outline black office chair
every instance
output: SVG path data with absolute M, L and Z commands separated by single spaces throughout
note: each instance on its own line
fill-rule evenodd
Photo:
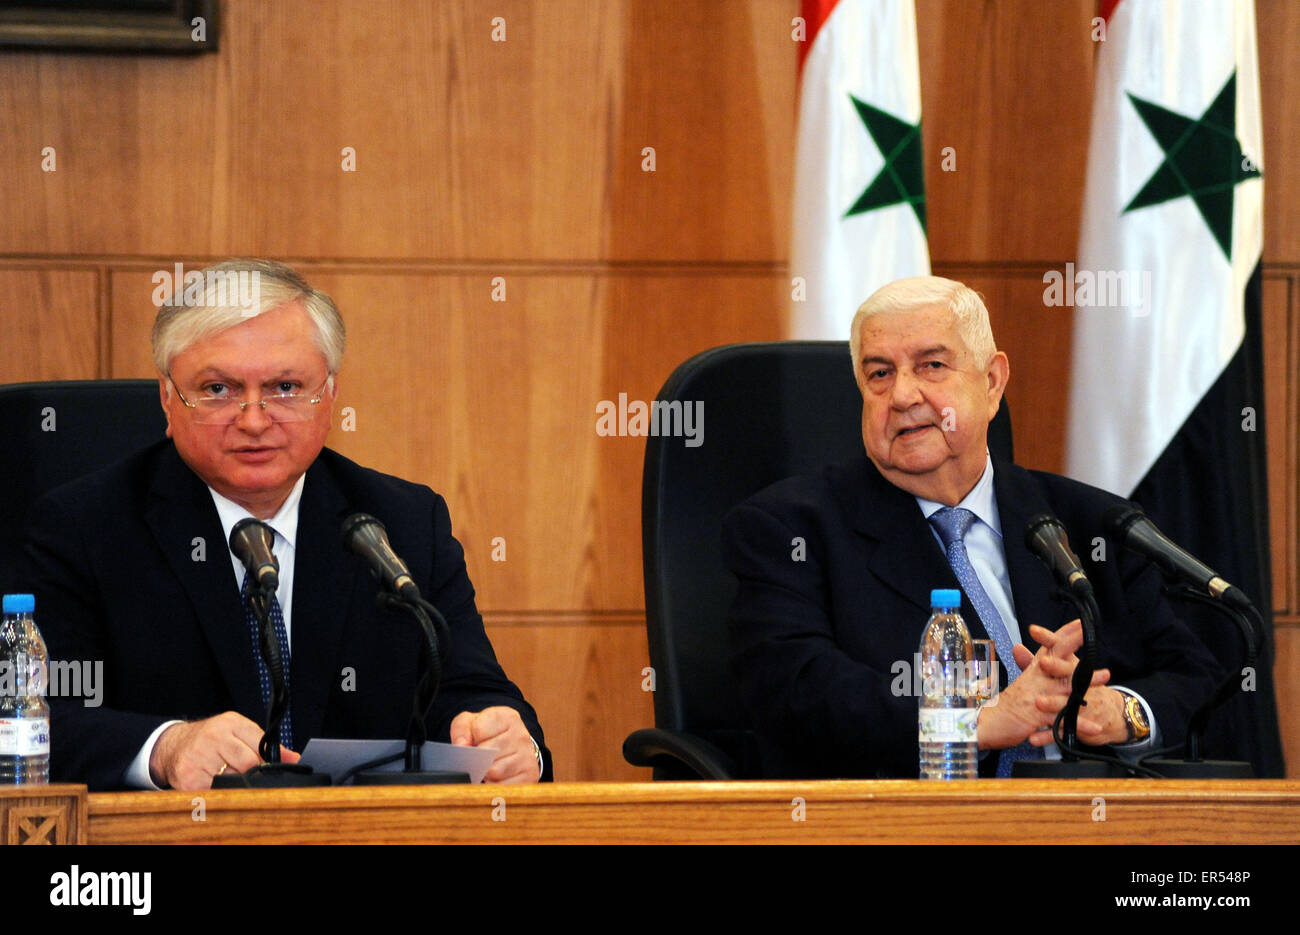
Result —
M 798 342 L 732 344 L 704 352 L 679 365 L 659 393 L 659 401 L 703 402 L 703 444 L 690 448 L 682 437 L 648 437 L 643 483 L 643 541 L 647 628 L 654 679 L 655 728 L 635 731 L 623 743 L 624 758 L 633 765 L 654 767 L 656 779 L 761 778 L 763 753 L 747 719 L 727 667 L 726 617 L 738 584 L 721 559 L 721 520 L 731 508 L 775 481 L 861 454 L 861 398 L 854 379 L 847 342 Z M 1005 401 L 990 428 L 989 444 L 998 457 L 1012 460 L 1011 421 Z
M 106 466 L 164 437 L 165 419 L 159 403 L 158 383 L 154 380 L 91 380 L 0 385 L 0 442 L 4 447 L 4 483 L 0 488 L 0 585 L 6 593 L 26 587 L 23 582 L 14 580 L 29 508 L 46 491 Z

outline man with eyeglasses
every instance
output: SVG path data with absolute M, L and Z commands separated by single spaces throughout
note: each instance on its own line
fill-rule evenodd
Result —
M 157 313 L 152 338 L 168 439 L 113 467 L 59 489 L 35 506 L 26 554 L 51 658 L 104 661 L 104 705 L 90 708 L 77 699 L 53 699 L 51 770 L 54 780 L 84 782 L 94 788 L 140 787 L 207 788 L 215 776 L 256 766 L 269 690 L 256 648 L 256 626 L 242 599 L 244 568 L 226 547 L 233 525 L 251 515 L 272 527 L 280 581 L 271 615 L 287 657 L 289 708 L 281 733 L 283 762 L 294 762 L 310 737 L 399 738 L 407 734 L 420 637 L 410 620 L 375 606 L 376 584 L 362 562 L 340 544 L 340 523 L 354 512 L 370 513 L 385 523 L 394 549 L 406 560 L 425 597 L 441 610 L 450 625 L 441 689 L 428 723 L 430 738 L 497 749 L 488 781 L 527 782 L 549 777 L 549 758 L 535 712 L 500 668 L 487 639 L 445 503 L 427 488 L 368 470 L 325 448 L 344 345 L 344 325 L 332 300 L 280 263 L 231 260 L 204 271 L 201 294 L 179 293 Z M 252 277 L 254 289 L 224 288 L 238 276 Z

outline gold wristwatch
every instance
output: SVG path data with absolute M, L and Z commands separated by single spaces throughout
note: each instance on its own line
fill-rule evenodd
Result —
M 1146 740 L 1150 735 L 1151 729 L 1147 721 L 1144 709 L 1139 699 L 1134 695 L 1125 692 L 1123 710 L 1127 733 L 1126 743 L 1133 743 Z

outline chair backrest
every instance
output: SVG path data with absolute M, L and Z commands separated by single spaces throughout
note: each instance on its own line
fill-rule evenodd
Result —
M 51 382 L 0 385 L 0 442 L 4 447 L 4 482 L 0 487 L 0 586 L 7 592 L 25 586 L 14 577 L 29 508 L 44 492 L 108 465 L 164 437 L 165 423 L 155 379 Z
M 747 721 L 727 667 L 726 616 L 738 585 L 721 558 L 721 519 L 731 508 L 777 480 L 862 454 L 860 394 L 855 382 L 847 342 L 794 341 L 729 345 L 708 350 L 679 365 L 660 391 L 659 400 L 703 405 L 703 443 L 690 448 L 683 437 L 648 437 L 643 483 L 643 549 L 648 640 L 655 677 L 655 726 L 702 735 L 727 751 L 741 766 L 752 759 L 743 748 Z M 998 456 L 1012 460 L 1010 420 L 1005 403 L 990 428 L 989 445 Z

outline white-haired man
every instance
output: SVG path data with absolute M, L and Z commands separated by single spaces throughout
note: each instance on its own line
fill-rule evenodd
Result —
M 294 762 L 310 737 L 405 737 L 415 682 L 420 637 L 409 620 L 376 607 L 374 582 L 362 562 L 341 547 L 340 523 L 354 512 L 370 513 L 385 523 L 394 549 L 407 561 L 424 595 L 444 613 L 450 630 L 440 694 L 427 724 L 431 738 L 497 749 L 488 781 L 534 781 L 550 773 L 536 714 L 499 667 L 486 636 L 444 501 L 427 488 L 370 471 L 325 448 L 344 349 L 344 325 L 332 300 L 278 262 L 234 260 L 210 268 L 158 312 L 152 338 L 168 438 L 119 464 L 50 493 L 33 511 L 27 546 L 28 569 L 52 659 L 104 661 L 104 706 L 90 708 L 73 699 L 53 699 L 51 775 L 97 788 L 138 787 L 207 788 L 213 776 L 255 767 L 268 697 L 253 624 L 241 598 L 242 567 L 225 546 L 235 523 L 252 515 L 273 528 L 281 575 L 272 617 L 288 654 L 289 705 L 282 731 L 283 761 Z
M 917 702 L 909 672 L 929 610 L 930 589 L 961 587 L 965 619 L 976 637 L 993 639 L 1008 683 L 995 704 L 981 708 L 977 732 L 981 749 L 1002 752 L 982 758 L 981 774 L 1007 775 L 1014 759 L 1038 756 L 1052 742 L 1048 727 L 1065 703 L 1083 632 L 1052 594 L 1052 574 L 1025 547 L 1028 520 L 1043 512 L 1059 516 L 1075 544 L 1091 545 L 1102 535 L 1101 516 L 1119 498 L 1061 477 L 1027 470 L 991 458 L 986 438 L 1009 378 L 1008 356 L 996 349 L 983 301 L 965 285 L 935 276 L 898 280 L 878 290 L 857 310 L 850 340 L 854 371 L 863 397 L 862 429 L 865 457 L 812 476 L 781 481 L 735 509 L 725 520 L 724 556 L 741 584 L 729 621 L 733 668 L 762 743 L 765 772 L 771 775 L 915 777 L 918 773 Z M 1215 663 L 1162 597 L 1158 573 L 1108 543 L 1105 561 L 1084 560 L 1102 608 L 1101 665 L 1077 722 L 1080 741 L 1138 752 L 1181 738 L 1188 715 L 1214 684 Z M 801 537 L 807 553 L 790 548 Z

